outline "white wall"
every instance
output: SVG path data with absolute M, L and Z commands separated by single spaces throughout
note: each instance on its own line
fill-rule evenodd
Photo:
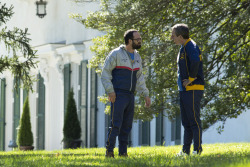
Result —
M 67 0 L 51 0 L 46 2 L 48 2 L 46 7 L 47 15 L 42 19 L 36 16 L 36 6 L 34 0 L 1 0 L 2 3 L 6 3 L 9 7 L 13 3 L 15 13 L 11 19 L 11 20 L 7 22 L 9 30 L 13 27 L 17 27 L 23 29 L 28 27 L 30 35 L 29 37 L 33 40 L 31 42 L 32 46 L 42 45 L 43 44 L 59 42 L 64 41 L 68 44 L 85 40 L 88 40 L 100 34 L 98 31 L 87 29 L 81 24 L 68 17 L 70 13 L 81 13 L 86 17 L 87 11 L 94 11 L 99 9 L 99 2 L 83 3 L 85 4 L 79 3 L 77 4 L 71 1 Z
M 250 116 L 250 110 L 246 111 L 248 112 L 244 112 L 236 119 L 231 119 L 227 120 L 225 125 L 224 127 L 224 131 L 220 134 L 218 133 L 216 129 L 221 123 L 217 123 L 211 127 L 206 131 L 203 134 L 203 143 L 219 143 L 238 142 L 250 142 L 250 124 L 249 120 Z

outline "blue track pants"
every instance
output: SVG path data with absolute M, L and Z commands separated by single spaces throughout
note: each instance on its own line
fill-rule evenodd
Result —
M 111 104 L 111 121 L 107 136 L 106 148 L 109 152 L 113 151 L 113 150 L 115 146 L 116 138 L 118 135 L 119 145 L 119 154 L 121 155 L 125 153 L 127 153 L 128 137 L 130 132 L 132 128 L 133 119 L 134 111 L 134 93 L 128 92 L 126 92 L 116 91 L 116 98 L 115 102 Z
M 183 152 L 187 153 L 188 155 L 190 152 L 190 147 L 192 143 L 192 139 L 194 143 L 194 151 L 201 152 L 202 152 L 202 145 L 201 147 L 202 141 L 202 130 L 200 116 L 200 105 L 201 99 L 203 95 L 204 90 L 193 90 L 189 91 L 180 91 L 180 106 L 181 112 L 182 124 L 184 127 L 184 137 Z

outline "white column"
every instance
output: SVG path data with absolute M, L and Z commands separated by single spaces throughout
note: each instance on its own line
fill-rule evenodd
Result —
M 156 118 L 154 117 L 150 122 L 150 146 L 155 146 L 156 144 Z
M 165 143 L 164 145 L 166 146 L 171 145 L 171 121 L 167 118 L 169 117 L 163 117 L 164 121 L 163 119 L 163 133 L 164 139 L 163 143 Z
M 6 124 L 5 129 L 5 149 L 6 151 L 10 151 L 13 149 L 8 147 L 9 143 L 12 139 L 13 120 L 13 105 L 14 101 L 13 92 L 13 78 L 10 72 L 8 71 L 9 72 L 4 72 L 4 77 L 6 80 L 6 99 L 5 112 L 6 110 L 5 120 Z
M 90 145 L 90 120 L 91 122 L 90 115 L 91 99 L 91 91 L 88 91 L 88 100 L 87 104 L 88 102 L 87 114 L 88 112 L 87 117 L 87 121 L 88 119 L 87 124 L 88 122 L 87 129 L 87 146 L 89 149 Z M 92 70 L 88 70 L 88 90 L 91 90 L 91 73 L 90 71 Z
M 49 137 L 50 131 L 50 127 L 51 127 L 49 119 L 50 119 L 49 112 L 50 101 L 49 90 L 49 71 L 48 60 L 44 58 L 45 59 L 41 59 L 39 65 L 39 71 L 44 80 L 45 90 L 45 142 L 45 149 L 48 150 L 50 145 L 50 141 Z

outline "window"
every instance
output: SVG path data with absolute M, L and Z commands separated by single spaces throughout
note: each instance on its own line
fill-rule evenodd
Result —
M 83 147 L 97 147 L 97 95 L 97 75 L 94 69 L 91 69 L 89 72 L 87 66 L 88 61 L 82 61 L 80 66 L 79 75 L 79 83 L 80 87 L 79 100 L 80 116 L 80 121 L 82 132 L 82 136 L 81 140 L 82 140 Z M 89 81 L 90 85 L 87 85 Z M 90 71 L 90 76 L 89 74 Z M 90 106 L 87 105 L 89 104 Z
M 90 147 L 97 147 L 96 137 L 97 135 L 97 128 L 96 130 L 97 124 L 97 75 L 94 69 L 91 69 L 91 89 L 90 95 L 91 99 L 90 104 L 91 105 L 90 108 Z
M 172 119 L 171 126 L 171 141 L 174 141 L 176 145 L 182 144 L 181 143 L 181 115 L 179 114 L 177 114 L 175 119 L 173 121 Z
M 28 96 L 29 92 L 27 91 L 29 90 L 23 89 L 23 105 L 25 101 L 27 96 Z
M 45 89 L 44 80 L 40 74 L 39 73 L 38 77 L 37 87 L 38 97 L 37 118 L 37 148 L 38 150 L 42 150 L 45 149 Z
M 19 89 L 20 84 L 20 80 L 18 80 L 17 83 L 17 89 L 14 89 L 13 92 L 14 99 L 13 114 L 13 127 L 12 131 L 13 137 L 13 141 L 16 141 L 17 137 L 17 129 L 19 125 L 20 117 L 20 87 Z M 14 84 L 15 84 L 17 79 L 15 77 L 14 80 Z
M 150 122 L 148 121 L 142 122 L 140 119 L 139 124 L 139 130 L 140 128 L 139 132 L 140 130 L 139 143 L 140 145 L 145 146 L 150 145 Z
M 163 138 L 164 140 L 163 133 L 163 114 L 161 111 L 156 118 L 156 145 L 162 145 L 163 143 Z
M 70 90 L 70 81 L 71 77 L 70 79 L 71 75 L 70 77 L 71 72 L 71 68 L 70 64 L 65 64 L 64 67 L 64 115 L 66 112 L 67 102 L 68 98 L 68 94 Z
M 87 104 L 88 98 L 88 92 L 87 94 L 88 88 L 88 74 L 87 61 L 82 61 L 80 66 L 79 75 L 80 88 L 79 99 L 80 117 L 80 123 L 82 132 L 81 136 L 82 144 L 83 147 L 87 147 L 87 137 L 88 131 L 87 126 L 88 124 L 87 119 L 88 113 L 87 115 L 88 102 Z

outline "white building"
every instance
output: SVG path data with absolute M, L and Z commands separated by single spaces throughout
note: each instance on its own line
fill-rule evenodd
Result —
M 83 3 L 77 4 L 69 0 L 49 0 L 46 7 L 47 11 L 47 15 L 42 19 L 36 16 L 36 6 L 34 0 L 1 0 L 2 4 L 13 5 L 15 14 L 7 24 L 8 28 L 17 27 L 22 29 L 27 28 L 29 29 L 31 44 L 37 52 L 40 62 L 37 69 L 34 69 L 30 72 L 38 77 L 39 81 L 33 85 L 35 92 L 29 92 L 32 129 L 35 149 L 42 149 L 51 150 L 62 149 L 62 145 L 63 133 L 62 133 L 65 109 L 68 91 L 72 87 L 74 91 L 74 95 L 77 105 L 79 118 L 82 130 L 82 147 L 105 147 L 105 137 L 107 132 L 109 121 L 109 117 L 103 113 L 105 105 L 97 101 L 97 96 L 104 94 L 104 90 L 100 82 L 99 78 L 92 69 L 87 68 L 88 61 L 93 55 L 89 48 L 92 43 L 90 39 L 103 34 L 95 30 L 87 29 L 81 24 L 69 18 L 68 13 L 82 13 L 85 17 L 88 11 L 95 11 L 99 9 L 99 2 Z M 28 92 L 19 88 L 17 97 L 17 92 L 13 90 L 14 77 L 7 70 L 1 75 L 0 94 L 0 149 L 7 151 L 13 149 L 7 146 L 10 141 L 16 140 L 17 133 L 16 129 L 19 124 L 20 116 L 22 112 L 23 103 Z M 165 117 L 158 117 L 149 122 L 144 122 L 138 121 L 134 123 L 130 139 L 131 146 L 152 145 L 166 145 L 182 144 L 181 140 L 183 132 L 180 122 L 180 116 L 174 121 L 170 121 Z M 238 119 L 228 120 L 225 126 L 225 131 L 220 135 L 217 133 L 216 128 L 212 127 L 205 132 L 203 136 L 203 143 L 228 142 L 250 142 L 250 125 L 247 120 L 250 116 L 250 111 L 242 114 Z

